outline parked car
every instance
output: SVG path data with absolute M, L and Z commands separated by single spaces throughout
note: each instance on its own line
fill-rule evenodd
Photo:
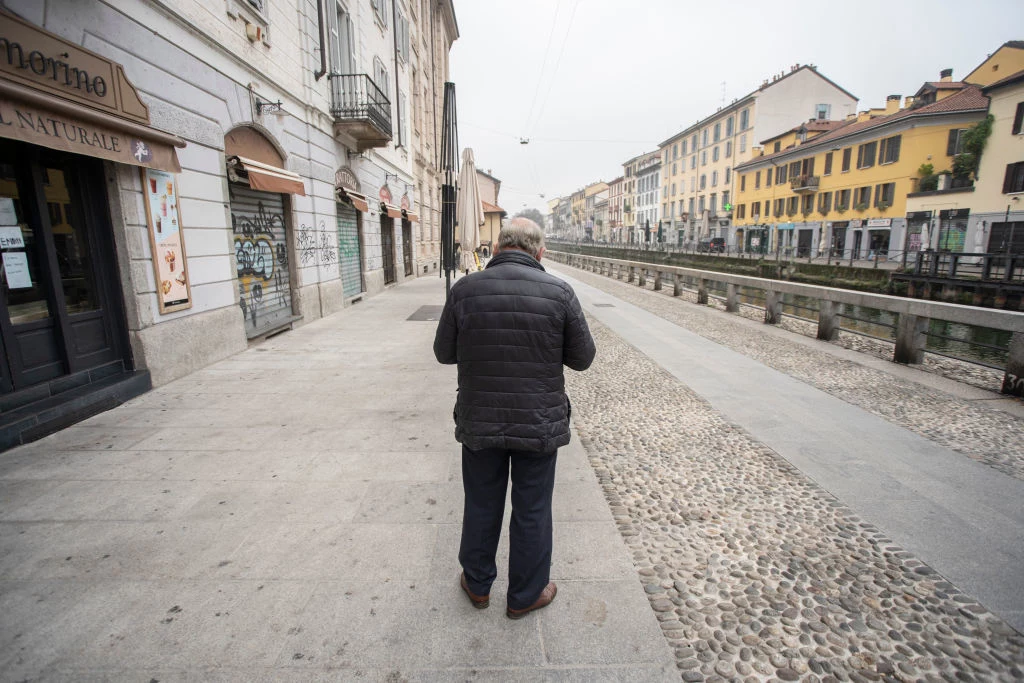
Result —
M 697 251 L 701 253 L 724 253 L 726 249 L 726 243 L 725 238 L 719 237 L 706 239 L 700 241 L 698 245 Z

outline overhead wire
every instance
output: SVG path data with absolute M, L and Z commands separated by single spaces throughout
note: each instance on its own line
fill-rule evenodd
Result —
M 544 77 L 553 37 L 556 29 L 559 12 L 561 8 L 561 2 L 557 2 L 547 43 L 545 50 L 541 68 L 538 76 L 534 94 L 523 128 L 524 134 L 528 129 Z
M 541 103 L 541 108 L 534 122 L 535 126 L 537 121 L 542 119 L 543 112 L 550 97 L 551 92 L 557 79 L 557 75 L 558 71 L 572 27 L 575 16 L 581 0 L 576 0 L 563 38 L 559 53 L 547 92 Z

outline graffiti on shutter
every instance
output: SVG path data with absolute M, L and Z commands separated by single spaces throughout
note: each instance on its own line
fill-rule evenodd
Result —
M 272 329 L 290 319 L 292 315 L 284 207 L 281 195 L 256 191 L 235 185 L 230 185 L 230 203 L 239 292 L 239 304 L 244 315 L 247 336 L 252 338 Z
M 346 298 L 358 295 L 362 292 L 361 257 L 359 241 L 357 212 L 355 208 L 346 204 L 338 203 L 336 207 L 337 221 L 337 232 L 339 259 L 344 294 Z

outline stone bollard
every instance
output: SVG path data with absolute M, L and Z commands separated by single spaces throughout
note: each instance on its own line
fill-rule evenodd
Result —
M 894 362 L 906 364 L 922 364 L 929 319 L 907 313 L 901 313 L 898 318 L 895 343 Z
M 628 266 L 628 270 L 627 283 L 633 283 L 636 272 L 636 267 L 632 265 Z
M 646 281 L 647 271 L 646 267 L 641 267 L 639 270 L 638 284 L 641 288 L 646 286 Z
M 738 312 L 740 306 L 738 296 L 738 289 L 736 285 L 729 283 L 727 286 L 726 307 L 726 311 L 734 313 Z
M 835 339 L 839 330 L 839 320 L 838 313 L 839 305 L 835 302 L 827 300 L 819 300 L 819 316 L 817 335 L 817 339 L 828 341 Z
M 703 305 L 707 305 L 709 301 L 708 290 L 708 281 L 703 277 L 699 279 L 697 298 L 697 303 Z M 735 288 L 732 284 L 729 286 Z
M 1004 378 L 1001 389 L 1002 393 L 1020 397 L 1024 396 L 1024 333 L 1017 332 L 1012 335 L 1009 347 L 1009 355 L 1007 361 Z
M 659 269 L 655 271 L 654 290 L 659 292 L 662 288 L 662 273 Z
M 764 321 L 767 324 L 778 324 L 781 320 L 782 315 L 781 304 L 782 297 L 780 293 L 769 290 L 766 294 Z
M 677 273 L 673 275 L 673 297 L 680 297 L 682 293 L 682 278 L 680 274 Z

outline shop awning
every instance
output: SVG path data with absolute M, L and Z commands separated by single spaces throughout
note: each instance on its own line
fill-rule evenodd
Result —
M 417 214 L 407 210 L 403 210 L 403 217 L 412 222 L 418 222 L 419 218 Z
M 228 166 L 236 172 L 243 171 L 246 175 L 250 187 L 255 190 L 280 193 L 297 194 L 302 196 L 306 195 L 302 178 L 297 174 L 288 170 L 268 165 L 248 158 L 237 156 L 233 156 L 228 159 Z
M 365 213 L 369 212 L 369 203 L 366 197 L 362 194 L 343 186 L 336 189 L 339 199 L 348 201 L 358 210 Z
M 0 123 L 0 137 L 23 141 L 53 149 L 176 173 L 182 172 L 175 148 L 183 148 L 187 144 L 179 137 L 137 122 L 122 118 L 43 92 L 5 80 L 0 80 Z
M 386 213 L 389 217 L 401 219 L 403 217 L 402 210 L 398 207 L 381 202 L 381 212 Z

